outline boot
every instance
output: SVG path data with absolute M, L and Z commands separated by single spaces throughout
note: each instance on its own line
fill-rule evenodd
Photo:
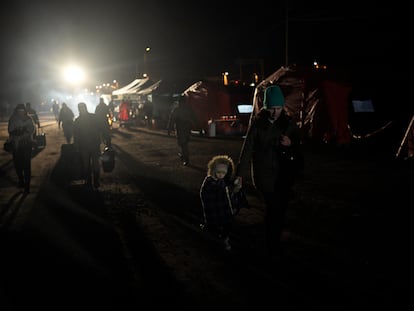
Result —
M 30 177 L 25 177 L 24 184 L 24 193 L 28 194 L 29 192 L 30 194 Z
M 23 188 L 24 186 L 24 178 L 22 173 L 18 173 L 17 176 L 18 174 L 18 186 L 19 188 Z
M 25 194 L 29 194 L 30 192 L 30 184 L 25 184 L 24 188 L 24 192 Z
M 24 183 L 23 179 L 19 179 L 18 183 L 18 187 L 21 188 L 23 188 L 25 184 Z

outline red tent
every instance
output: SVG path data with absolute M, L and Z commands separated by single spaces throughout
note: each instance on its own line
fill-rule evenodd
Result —
M 348 82 L 326 70 L 312 68 L 306 69 L 294 67 L 281 67 L 259 84 L 256 87 L 253 100 L 254 108 L 252 115 L 256 114 L 262 106 L 263 94 L 264 89 L 270 85 L 276 84 L 280 86 L 285 96 L 285 108 L 288 113 L 303 131 L 305 137 L 327 142 L 334 142 L 338 144 L 347 144 L 351 142 L 351 134 L 348 128 L 349 110 L 349 98 L 352 88 Z
M 200 130 L 206 132 L 209 136 L 222 135 L 242 135 L 246 132 L 250 111 L 245 112 L 241 111 L 241 106 L 252 106 L 252 99 L 253 89 L 252 87 L 233 85 L 224 85 L 221 80 L 203 80 L 193 84 L 183 92 L 187 97 L 187 102 L 194 112 L 199 122 Z M 214 135 L 212 132 L 212 126 L 214 126 Z

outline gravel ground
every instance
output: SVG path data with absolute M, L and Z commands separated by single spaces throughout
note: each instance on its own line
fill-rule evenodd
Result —
M 265 305 L 286 310 L 311 309 L 347 310 L 361 306 L 369 308 L 389 306 L 394 308 L 404 300 L 407 289 L 404 280 L 408 270 L 409 256 L 408 240 L 409 232 L 408 215 L 413 176 L 412 162 L 393 160 L 391 150 L 362 145 L 346 150 L 340 150 L 332 146 L 307 144 L 305 149 L 306 165 L 304 175 L 298 178 L 288 215 L 288 223 L 283 236 L 284 252 L 281 258 L 271 261 L 265 258 L 263 247 L 263 206 L 258 195 L 248 180 L 245 185 L 251 208 L 241 210 L 237 216 L 232 239 L 232 252 L 225 252 L 214 239 L 200 229 L 201 209 L 198 191 L 206 170 L 206 162 L 214 154 L 226 153 L 237 159 L 242 139 L 211 139 L 195 137 L 191 143 L 193 151 L 190 166 L 184 167 L 178 162 L 175 138 L 167 136 L 165 131 L 139 128 L 114 128 L 113 143 L 117 152 L 116 169 L 111 174 L 102 174 L 102 187 L 92 195 L 55 186 L 51 181 L 55 178 L 60 145 L 64 140 L 53 121 L 46 128 L 48 146 L 33 159 L 33 192 L 25 198 L 20 198 L 15 189 L 13 172 L 8 154 L 0 151 L 2 226 L 22 231 L 28 220 L 33 225 L 38 218 L 45 225 L 45 215 L 40 214 L 41 197 L 63 204 L 67 210 L 84 199 L 83 208 L 103 222 L 113 246 L 104 245 L 99 240 L 96 247 L 102 256 L 110 258 L 120 266 L 110 273 L 121 273 L 115 280 L 125 282 L 113 296 L 125 290 L 124 305 L 131 301 L 138 306 L 146 301 L 169 302 L 178 306 L 206 309 L 218 306 L 230 306 L 247 309 Z M 66 217 L 61 216 L 65 228 L 76 228 L 80 221 Z M 61 200 L 69 194 L 77 200 L 70 204 Z M 115 285 L 111 284 L 104 292 L 108 294 Z M 98 202 L 103 208 L 90 208 Z M 94 233 L 88 242 L 93 243 Z

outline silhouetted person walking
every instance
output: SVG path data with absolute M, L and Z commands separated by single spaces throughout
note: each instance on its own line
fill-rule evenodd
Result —
M 97 189 L 100 185 L 100 166 L 99 157 L 101 153 L 100 145 L 102 141 L 102 137 L 104 137 L 104 143 L 108 144 L 109 138 L 109 134 L 107 126 L 103 122 L 103 121 L 94 114 L 88 112 L 86 104 L 82 102 L 78 104 L 79 115 L 74 122 L 74 140 L 75 148 L 79 151 L 81 160 L 81 168 L 82 176 L 85 180 L 87 186 L 93 186 Z
M 28 115 L 24 104 L 18 104 L 15 109 L 8 122 L 8 131 L 10 139 L 13 144 L 13 163 L 18 179 L 18 186 L 24 188 L 24 193 L 30 193 L 31 169 L 31 161 L 33 142 L 33 136 L 35 132 L 35 125 L 33 119 Z
M 70 144 L 73 136 L 74 114 L 72 110 L 68 107 L 66 103 L 62 103 L 62 106 L 59 113 L 58 124 L 58 129 L 62 128 L 67 143 Z
M 54 115 L 56 121 L 58 122 L 59 118 L 59 114 L 60 108 L 58 103 L 54 100 L 52 104 L 52 111 Z
M 109 106 L 105 103 L 103 98 L 100 98 L 99 102 L 95 109 L 95 115 L 103 121 L 103 126 L 104 124 L 107 128 L 108 129 L 104 132 L 110 132 L 111 128 L 108 121 L 109 121 L 110 113 Z M 108 144 L 110 144 L 110 141 L 107 141 Z M 103 136 L 102 139 L 104 139 Z
M 171 131 L 175 130 L 177 141 L 179 148 L 179 156 L 183 165 L 188 165 L 190 152 L 189 151 L 189 144 L 191 137 L 191 130 L 196 123 L 196 119 L 194 114 L 190 107 L 186 103 L 186 98 L 183 94 L 179 99 L 177 105 L 173 109 L 170 116 L 167 128 L 168 130 L 168 135 L 170 135 Z

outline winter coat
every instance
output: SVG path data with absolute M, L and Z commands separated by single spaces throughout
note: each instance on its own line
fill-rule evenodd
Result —
M 290 182 L 289 172 L 283 172 L 281 161 L 281 152 L 284 147 L 279 143 L 281 134 L 287 135 L 291 139 L 292 147 L 300 144 L 300 133 L 298 128 L 294 122 L 286 115 L 282 113 L 279 118 L 272 123 L 269 120 L 269 115 L 263 109 L 260 114 L 252 118 L 251 123 L 248 128 L 245 140 L 242 147 L 236 175 L 241 176 L 247 172 L 249 168 L 254 186 L 260 191 L 265 192 L 274 192 L 276 181 L 280 178 L 284 178 Z
M 190 107 L 188 107 L 185 103 L 181 103 L 173 109 L 170 115 L 169 121 L 167 127 L 169 131 L 175 130 L 178 141 L 188 141 L 191 135 L 191 131 L 197 122 L 195 116 L 192 111 Z
M 220 226 L 230 223 L 235 215 L 237 215 L 241 208 L 249 208 L 249 204 L 244 190 L 240 188 L 240 186 L 235 184 L 235 165 L 232 159 L 227 155 L 216 155 L 208 162 L 207 169 L 207 175 L 203 181 L 200 191 L 200 196 L 202 204 L 204 220 L 205 224 Z M 222 180 L 214 178 L 218 165 L 223 165 L 223 164 L 227 166 L 227 173 Z
M 94 114 L 90 113 L 86 113 L 77 117 L 74 122 L 74 142 L 76 146 L 81 152 L 85 152 L 100 153 L 100 145 L 102 141 L 102 134 L 105 140 L 109 140 L 108 136 L 109 134 L 105 126 L 99 118 Z
M 109 107 L 103 102 L 101 102 L 96 106 L 95 111 L 95 115 L 96 115 L 101 118 L 107 121 L 107 117 L 109 116 L 110 112 Z
M 224 179 L 217 180 L 210 176 L 206 176 L 203 181 L 202 185 L 200 189 L 200 196 L 202 204 L 204 220 L 205 224 L 210 225 L 215 225 L 219 226 L 231 223 L 233 217 L 233 213 L 231 201 L 231 195 L 229 187 Z
M 8 130 L 10 139 L 11 140 L 16 151 L 18 149 L 23 145 L 27 146 L 28 145 L 32 146 L 33 140 L 33 136 L 35 132 L 35 126 L 34 122 L 32 118 L 26 114 L 21 115 L 15 112 L 10 118 L 8 122 Z
M 31 117 L 33 120 L 36 126 L 40 127 L 40 121 L 37 113 L 35 109 L 31 108 L 32 107 L 28 108 L 26 106 L 27 115 Z
M 61 124 L 63 129 L 68 128 L 72 129 L 74 118 L 74 114 L 72 110 L 68 107 L 64 105 L 62 105 L 62 107 L 60 110 L 59 114 L 59 118 L 58 123 L 60 127 Z

